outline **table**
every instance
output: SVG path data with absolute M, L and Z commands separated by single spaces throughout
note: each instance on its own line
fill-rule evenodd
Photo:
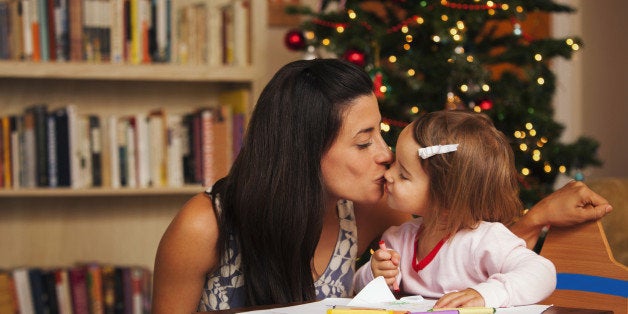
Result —
M 557 306 L 553 306 L 542 312 L 545 314 L 613 314 L 613 311 L 607 310 L 588 309 L 576 308 L 563 307 Z M 273 306 L 275 305 L 261 306 L 255 306 L 243 308 L 235 309 L 224 310 L 204 312 L 200 312 L 198 313 L 215 314 L 233 314 L 245 311 L 259 310 L 264 309 L 269 309 L 279 307 L 283 307 L 301 304 L 302 303 L 294 303 L 290 304 L 281 305 Z

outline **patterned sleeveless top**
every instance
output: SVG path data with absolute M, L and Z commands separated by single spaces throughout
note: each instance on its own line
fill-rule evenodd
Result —
M 348 297 L 352 291 L 352 285 L 355 269 L 355 263 L 357 256 L 357 231 L 354 214 L 353 203 L 349 201 L 343 200 L 338 202 L 338 212 L 340 224 L 339 236 L 330 262 L 321 277 L 314 284 L 318 300 L 328 297 Z M 230 235 L 228 250 L 222 259 L 220 267 L 214 272 L 206 276 L 204 287 L 198 307 L 198 311 L 220 310 L 245 306 L 245 296 L 243 275 L 240 269 L 241 257 L 235 238 Z M 219 195 L 213 201 L 218 215 L 221 211 L 218 200 Z M 205 193 L 209 195 L 211 187 Z

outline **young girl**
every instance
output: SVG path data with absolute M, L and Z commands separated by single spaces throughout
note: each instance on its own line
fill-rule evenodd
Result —
M 396 160 L 385 175 L 386 181 L 387 202 L 391 208 L 416 215 L 420 217 L 396 227 L 389 228 L 383 235 L 382 239 L 389 250 L 380 249 L 373 254 L 371 260 L 356 272 L 355 286 L 358 291 L 374 278 L 384 276 L 388 284 L 399 285 L 403 294 L 417 294 L 427 298 L 438 298 L 435 307 L 451 307 L 474 306 L 502 307 L 537 303 L 551 294 L 556 285 L 556 270 L 551 262 L 526 248 L 525 242 L 506 228 L 519 214 L 522 206 L 518 196 L 517 174 L 512 151 L 505 136 L 495 128 L 491 120 L 483 114 L 461 111 L 439 111 L 423 115 L 403 130 L 398 139 Z

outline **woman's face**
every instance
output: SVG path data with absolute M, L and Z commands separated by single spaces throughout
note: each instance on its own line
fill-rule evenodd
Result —
M 379 201 L 383 195 L 384 173 L 387 167 L 392 161 L 392 153 L 382 137 L 380 131 L 381 117 L 376 97 L 371 93 L 370 95 L 358 97 L 347 107 L 338 136 L 330 148 L 323 156 L 321 163 L 322 172 L 325 188 L 330 198 L 350 200 L 357 203 L 373 204 Z
M 429 177 L 421 165 L 418 153 L 419 146 L 412 136 L 412 124 L 401 132 L 398 139 L 396 149 L 396 160 L 386 172 L 385 176 L 386 180 L 385 188 L 387 195 L 387 203 L 392 208 L 407 213 L 425 216 L 429 201 Z

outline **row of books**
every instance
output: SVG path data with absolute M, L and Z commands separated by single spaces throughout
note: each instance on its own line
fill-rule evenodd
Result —
M 48 313 L 71 314 L 147 314 L 151 312 L 152 274 L 147 268 L 139 266 L 124 266 L 96 263 L 81 263 L 68 267 L 49 268 L 31 267 L 24 267 L 0 270 L 0 313 L 26 313 L 41 314 Z
M 241 145 L 246 121 L 242 104 L 248 103 L 248 90 L 238 89 L 221 93 L 219 97 L 220 106 L 201 106 L 189 112 L 179 113 L 170 113 L 163 109 L 126 115 L 110 115 L 106 117 L 79 113 L 75 105 L 67 105 L 50 110 L 46 104 L 38 104 L 27 107 L 22 114 L 0 116 L 0 187 L 5 189 L 51 187 L 88 188 L 92 187 L 131 188 L 160 187 L 180 187 L 186 185 L 209 185 L 228 173 L 229 168 Z
M 135 64 L 157 62 L 173 62 L 185 64 L 232 65 L 245 65 L 250 63 L 250 0 L 199 0 L 185 1 L 159 0 L 0 0 L 0 59 L 31 61 L 79 61 L 125 63 Z

